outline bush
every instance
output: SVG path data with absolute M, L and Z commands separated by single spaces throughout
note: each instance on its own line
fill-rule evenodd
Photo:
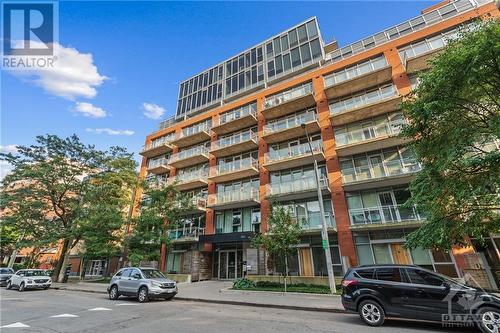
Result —
M 277 288 L 284 287 L 284 284 L 278 282 L 268 281 L 258 281 L 256 284 L 257 287 L 262 288 Z
M 241 278 L 234 281 L 233 286 L 234 289 L 248 289 L 255 288 L 256 286 L 256 284 L 252 281 L 248 279 L 244 278 Z

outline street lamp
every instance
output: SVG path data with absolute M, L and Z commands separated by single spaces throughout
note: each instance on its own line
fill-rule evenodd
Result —
M 328 228 L 325 216 L 322 193 L 320 183 L 320 177 L 317 162 L 314 154 L 306 124 L 302 122 L 301 126 L 305 131 L 310 152 L 314 162 L 314 169 L 316 181 L 317 192 L 320 210 L 320 216 L 322 224 L 322 240 L 323 248 L 325 252 L 326 263 L 327 267 L 329 285 L 331 293 L 336 293 L 336 287 L 335 282 L 332 262 L 330 250 L 328 232 Z

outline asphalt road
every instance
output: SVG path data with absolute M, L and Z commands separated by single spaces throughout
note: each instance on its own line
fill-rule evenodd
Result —
M 435 324 L 390 320 L 381 328 L 372 328 L 364 325 L 355 314 L 330 313 L 275 309 L 259 307 L 238 306 L 180 301 L 153 301 L 143 305 L 131 299 L 107 300 L 106 295 L 57 290 L 19 292 L 2 288 L 0 292 L 0 329 L 1 333 L 16 332 L 132 332 L 137 333 L 162 332 L 193 332 L 197 333 L 222 332 L 349 332 L 362 333 L 367 332 L 380 333 L 441 332 L 476 332 L 472 329 L 460 329 L 442 328 L 440 324 Z M 16 323 L 30 327 L 5 327 Z

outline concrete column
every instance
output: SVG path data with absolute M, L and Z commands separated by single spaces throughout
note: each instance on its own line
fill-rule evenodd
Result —
M 268 170 L 263 167 L 265 160 L 265 154 L 269 151 L 269 146 L 262 138 L 264 126 L 266 122 L 264 115 L 260 112 L 263 110 L 265 98 L 260 96 L 257 101 L 258 136 L 259 146 L 258 153 L 258 157 L 260 176 L 260 180 L 259 197 L 261 204 L 260 208 L 261 214 L 261 224 L 260 229 L 263 234 L 267 231 L 267 221 L 269 214 L 270 208 L 270 204 L 266 197 L 266 188 L 270 181 L 270 176 Z

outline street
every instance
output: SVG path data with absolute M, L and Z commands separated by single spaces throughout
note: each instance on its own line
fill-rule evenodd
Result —
M 274 309 L 270 308 L 203 303 L 177 300 L 169 301 L 157 301 L 141 304 L 131 299 L 108 300 L 105 295 L 61 290 L 33 291 L 19 292 L 2 288 L 0 292 L 1 300 L 0 322 L 2 332 L 157 332 L 308 332 L 385 332 L 409 333 L 414 332 L 476 332 L 472 329 L 462 329 L 442 328 L 440 324 L 388 320 L 382 328 L 371 328 L 363 324 L 356 314 L 333 313 Z M 17 323 L 17 327 L 5 327 Z

